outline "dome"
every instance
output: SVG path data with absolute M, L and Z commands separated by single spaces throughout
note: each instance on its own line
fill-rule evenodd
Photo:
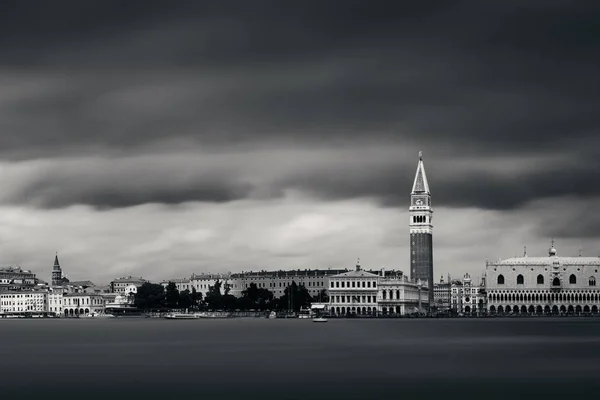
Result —
M 552 256 L 556 256 L 557 254 L 557 250 L 553 247 L 552 246 L 549 250 L 549 255 Z

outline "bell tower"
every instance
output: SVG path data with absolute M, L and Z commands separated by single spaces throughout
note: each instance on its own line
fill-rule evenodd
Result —
M 59 262 L 58 259 L 57 253 L 56 253 L 53 267 L 52 272 L 52 286 L 60 286 L 62 283 L 62 270 Z
M 431 195 L 425 170 L 423 161 L 422 152 L 419 152 L 419 159 L 416 173 L 411 193 L 411 203 L 409 209 L 410 219 L 409 223 L 410 229 L 410 278 L 414 281 L 422 280 L 428 282 L 429 294 L 429 305 L 433 307 L 433 266 L 432 217 L 433 211 L 431 203 Z

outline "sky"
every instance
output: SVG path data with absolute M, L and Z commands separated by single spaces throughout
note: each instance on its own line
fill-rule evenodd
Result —
M 420 150 L 423 154 L 434 206 L 434 275 L 483 275 L 485 262 L 524 254 L 546 256 L 552 237 L 560 255 L 600 256 L 600 89 L 600 5 L 594 1 L 428 1 L 424 2 L 360 1 L 94 1 L 6 1 L 0 8 L 0 265 L 19 265 L 48 280 L 56 251 L 67 278 L 105 283 L 117 277 L 133 275 L 158 280 L 201 273 L 320 268 L 353 268 L 359 257 L 364 269 L 409 270 L 408 206 Z

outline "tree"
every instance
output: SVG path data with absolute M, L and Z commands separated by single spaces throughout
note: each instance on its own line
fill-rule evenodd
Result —
M 178 307 L 179 299 L 180 295 L 178 290 L 174 282 L 169 282 L 166 288 L 166 306 L 169 308 L 173 309 Z
M 242 296 L 239 302 L 241 308 L 248 309 L 257 309 L 264 310 L 268 309 L 272 307 L 273 297 L 274 297 L 272 292 L 265 288 L 258 288 L 255 283 L 251 283 L 248 288 L 242 291 Z
M 328 303 L 329 301 L 329 297 L 326 289 L 322 289 L 319 293 L 312 298 L 312 302 Z
M 162 285 L 158 284 L 154 284 L 147 282 L 137 288 L 137 293 L 135 294 L 134 303 L 137 308 L 145 310 L 152 309 L 156 309 L 164 307 L 165 297 L 165 291 Z
M 191 307 L 192 307 L 193 303 L 192 295 L 189 290 L 186 289 L 180 293 L 179 294 L 179 298 L 178 307 L 181 309 L 187 309 Z
M 191 298 L 192 298 L 193 307 L 198 308 L 201 306 L 203 296 L 202 292 L 197 292 L 195 288 L 195 287 L 192 286 Z
M 206 304 L 209 309 L 216 310 L 223 309 L 223 295 L 221 294 L 221 290 L 222 282 L 219 280 L 217 280 L 214 285 L 210 286 L 205 299 Z
M 280 298 L 278 304 L 278 308 L 286 310 L 299 311 L 301 307 L 306 307 L 310 306 L 312 299 L 309 292 L 304 286 L 300 286 L 295 283 L 295 281 L 292 281 L 292 284 L 287 287 L 284 291 L 284 295 Z

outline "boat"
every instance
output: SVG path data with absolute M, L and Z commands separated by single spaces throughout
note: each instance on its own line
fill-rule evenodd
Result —
M 301 307 L 298 317 L 300 319 L 308 319 L 310 318 L 311 310 L 307 307 Z
M 275 311 L 271 311 L 271 312 L 268 317 L 269 319 L 273 319 L 277 318 L 277 313 Z
M 132 300 L 126 297 L 118 294 L 115 298 L 114 302 L 107 303 L 105 307 L 105 314 L 114 317 L 143 317 L 144 315 L 143 311 L 137 308 L 134 304 Z
M 313 318 L 313 322 L 318 322 L 322 323 L 324 322 L 328 322 L 328 319 L 324 317 L 320 316 L 321 317 L 317 317 Z
M 181 320 L 181 319 L 185 320 L 192 319 L 197 319 L 201 317 L 196 313 L 172 313 L 167 315 L 163 318 L 168 319 L 177 319 Z

